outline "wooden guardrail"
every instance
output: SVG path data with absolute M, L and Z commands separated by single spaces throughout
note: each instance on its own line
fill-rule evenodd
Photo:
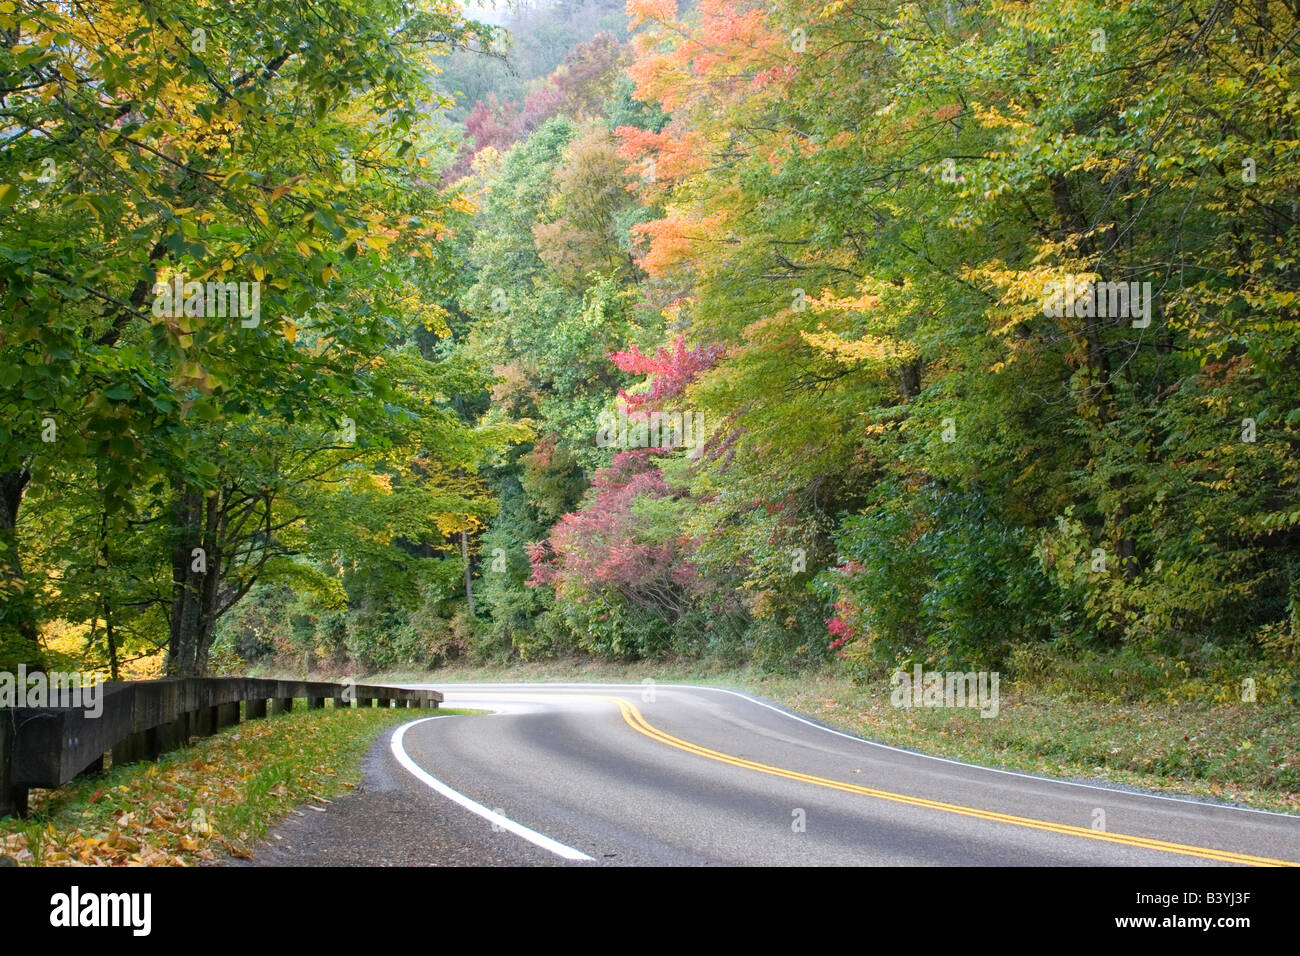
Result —
M 241 720 L 241 703 L 246 719 L 262 718 L 271 713 L 289 712 L 295 699 L 306 699 L 308 709 L 323 708 L 330 697 L 337 707 L 359 706 L 437 707 L 444 695 L 434 690 L 414 690 L 363 684 L 230 678 L 179 678 L 148 681 L 103 683 L 97 691 L 102 697 L 93 717 L 82 706 L 0 708 L 0 816 L 26 813 L 29 788 L 58 788 L 81 774 L 101 770 L 105 754 L 110 752 L 113 765 L 155 759 L 164 752 L 186 745 L 191 737 L 208 736 Z

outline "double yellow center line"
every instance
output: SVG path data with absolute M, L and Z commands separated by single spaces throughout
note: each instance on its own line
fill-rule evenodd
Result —
M 1112 833 L 937 801 L 861 786 L 764 764 L 712 750 L 670 735 L 650 725 L 634 705 L 618 697 L 601 697 L 617 704 L 627 724 L 638 732 L 659 742 L 696 755 L 737 767 L 840 791 L 863 795 L 902 804 L 1064 835 L 1207 859 L 1219 862 L 1261 866 L 1300 866 L 1297 862 L 1250 855 L 1130 835 Z

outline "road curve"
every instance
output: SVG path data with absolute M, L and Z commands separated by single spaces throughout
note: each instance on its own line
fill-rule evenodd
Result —
M 433 684 L 446 695 L 445 706 L 491 710 L 492 715 L 420 719 L 391 737 L 391 754 L 418 783 L 456 804 L 459 826 L 518 843 L 520 862 L 645 865 L 1300 865 L 1300 817 L 1050 780 L 929 757 L 862 740 L 819 725 L 758 699 L 723 689 L 670 685 L 556 684 Z

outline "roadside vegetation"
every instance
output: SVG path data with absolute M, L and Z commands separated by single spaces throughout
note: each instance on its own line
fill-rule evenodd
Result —
M 32 791 L 29 817 L 0 819 L 0 853 L 21 865 L 195 865 L 228 857 L 251 858 L 255 844 L 277 820 L 290 813 L 320 812 L 334 798 L 352 790 L 361 780 L 361 759 L 384 729 L 413 718 L 407 709 L 306 710 L 300 700 L 292 713 L 241 723 L 170 753 L 155 762 L 133 763 L 82 777 L 55 791 Z

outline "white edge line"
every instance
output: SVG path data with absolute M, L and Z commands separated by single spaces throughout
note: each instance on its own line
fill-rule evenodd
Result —
M 990 767 L 938 756 L 870 740 L 837 730 L 801 716 L 745 693 L 719 687 L 663 682 L 656 687 L 711 691 L 737 697 L 814 728 L 859 743 L 911 756 L 999 774 L 1003 774 L 1055 785 L 1077 787 L 1119 795 L 1176 802 L 1202 807 L 1230 811 L 1269 815 L 1295 821 L 1298 815 L 1259 808 L 1230 805 L 1210 799 L 1201 800 L 1091 784 Z M 552 683 L 548 686 L 609 688 L 614 687 L 644 689 L 643 684 L 591 683 Z M 421 687 L 442 687 L 454 693 L 456 689 L 455 681 L 442 684 L 425 684 Z M 501 687 L 521 686 L 518 684 L 497 684 Z M 539 681 L 536 686 L 543 687 L 548 685 Z M 485 683 L 479 686 L 492 686 Z
M 442 783 L 424 770 L 409 756 L 402 743 L 407 730 L 421 723 L 454 715 L 439 715 L 434 717 L 422 718 L 400 726 L 394 731 L 391 741 L 391 753 L 404 768 L 419 780 L 441 795 L 499 827 L 506 830 L 539 847 L 568 860 L 595 861 L 590 856 L 539 833 L 488 808 Z

